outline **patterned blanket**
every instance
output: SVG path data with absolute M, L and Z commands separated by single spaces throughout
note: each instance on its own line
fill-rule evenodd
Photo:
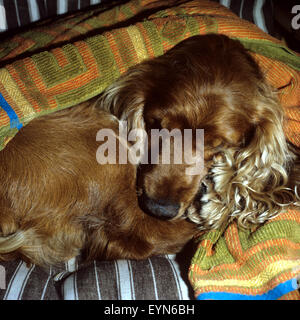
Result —
M 105 10 L 98 8 L 64 17 L 51 22 L 46 21 L 34 27 L 0 43 L 0 149 L 4 148 L 11 138 L 25 125 L 35 117 L 75 105 L 100 93 L 111 83 L 131 66 L 145 59 L 161 55 L 180 41 L 193 35 L 211 33 L 222 33 L 239 40 L 251 53 L 257 61 L 271 84 L 278 89 L 278 93 L 288 121 L 285 130 L 288 139 L 296 145 L 300 146 L 300 56 L 287 48 L 284 44 L 268 35 L 249 22 L 240 19 L 227 9 L 216 3 L 208 1 L 168 0 L 159 1 L 149 0 L 132 0 L 127 3 Z M 250 234 L 239 230 L 233 223 L 225 231 L 215 230 L 199 237 L 199 246 L 191 264 L 189 275 L 196 296 L 200 299 L 300 299 L 297 289 L 296 277 L 300 274 L 300 229 L 299 212 L 291 210 Z

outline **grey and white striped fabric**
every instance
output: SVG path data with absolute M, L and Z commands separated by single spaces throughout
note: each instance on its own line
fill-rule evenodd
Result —
M 0 299 L 3 300 L 58 300 L 59 296 L 55 288 L 53 280 L 53 268 L 44 269 L 34 266 L 27 266 L 25 262 L 18 260 L 20 261 L 4 262 L 0 262 L 2 266 L 4 266 L 5 273 L 4 276 L 5 288 L 1 287 L 0 290 Z
M 50 17 L 71 12 L 78 10 L 83 9 L 89 6 L 99 4 L 103 2 L 107 2 L 107 0 L 0 0 L 0 31 L 5 31 L 9 29 L 14 29 L 18 27 L 25 26 L 31 23 Z
M 168 256 L 164 257 L 153 257 L 143 261 L 123 260 L 100 262 L 95 262 L 87 268 L 83 269 L 71 274 L 65 278 L 62 287 L 62 295 L 64 300 L 186 300 L 190 299 L 188 286 L 183 280 L 180 274 L 179 266 L 173 257 Z
M 274 13 L 273 2 L 272 0 L 215 0 L 211 1 L 217 2 L 228 8 L 241 18 L 249 21 L 257 25 L 261 29 L 265 32 L 274 35 L 274 31 L 273 14 Z
M 7 300 L 119 300 L 188 300 L 193 298 L 191 289 L 187 282 L 181 275 L 180 267 L 174 255 L 152 257 L 142 261 L 127 260 L 105 261 L 95 261 L 91 264 L 87 266 L 80 266 L 77 260 L 72 260 L 67 263 L 63 271 L 58 269 L 52 268 L 45 269 L 35 266 L 28 266 L 22 261 L 11 262 L 5 263 L 1 262 L 6 271 L 5 278 L 6 286 L 5 290 L 0 288 L 0 299 Z M 182 273 L 187 274 L 188 270 L 186 268 Z
M 0 32 L 10 29 L 14 29 L 18 27 L 27 25 L 33 22 L 69 12 L 71 12 L 85 8 L 89 6 L 107 2 L 112 2 L 112 0 L 0 0 Z M 240 17 L 254 23 L 264 31 L 272 35 L 274 34 L 273 17 L 273 0 L 212 0 L 221 4 L 229 8 Z M 117 0 L 113 1 L 117 4 Z

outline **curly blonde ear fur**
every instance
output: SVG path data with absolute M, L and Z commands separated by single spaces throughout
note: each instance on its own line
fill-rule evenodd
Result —
M 254 96 L 254 104 L 253 115 L 248 115 L 253 117 L 254 133 L 249 143 L 244 147 L 225 150 L 215 156 L 210 173 L 205 182 L 208 189 L 206 195 L 202 198 L 203 204 L 200 214 L 191 209 L 190 218 L 200 225 L 200 229 L 218 228 L 236 218 L 240 227 L 245 228 L 260 224 L 279 214 L 289 204 L 299 205 L 299 198 L 297 194 L 296 186 L 290 188 L 289 179 L 292 164 L 296 156 L 289 150 L 283 130 L 284 116 L 282 108 L 278 102 L 276 95 L 265 82 L 259 84 L 257 96 Z

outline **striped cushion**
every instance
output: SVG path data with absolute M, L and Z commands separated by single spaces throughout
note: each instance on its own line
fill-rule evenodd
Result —
M 113 2 L 112 0 L 59 0 L 55 1 L 51 0 L 21 0 L 17 1 L 5 0 L 0 0 L 0 32 L 15 28 L 21 26 L 25 26 L 33 22 L 57 15 L 63 14 L 74 11 L 83 9 L 89 6 L 102 3 Z M 240 17 L 254 23 L 264 31 L 272 35 L 274 34 L 273 17 L 273 11 L 272 0 L 249 1 L 239 0 L 213 0 L 229 8 Z M 113 3 L 120 2 L 122 0 L 114 1 Z
M 89 266 L 67 276 L 63 281 L 61 288 L 61 292 L 63 300 L 167 300 L 184 300 L 189 299 L 189 294 L 188 287 L 181 277 L 178 263 L 174 260 L 174 256 L 160 256 L 141 261 L 127 260 L 109 261 L 99 262 L 95 261 Z
M 111 261 L 95 261 L 86 267 L 81 267 L 78 261 L 70 260 L 66 265 L 63 271 L 59 269 L 50 267 L 45 269 L 35 266 L 28 267 L 24 262 L 20 261 L 1 263 L 4 267 L 5 271 L 5 290 L 0 287 L 0 299 L 7 300 L 122 300 L 187 300 L 193 297 L 193 292 L 187 284 L 187 279 L 182 279 L 179 264 L 175 259 L 175 255 L 170 255 L 166 256 L 158 256 L 142 261 L 125 260 Z
M 94 5 L 107 2 L 114 2 L 114 3 L 122 1 L 122 0 L 50 0 L 19 0 L 15 1 L 9 0 L 0 0 L 0 32 L 1 32 L 29 25 L 31 23 L 51 17 L 80 10 L 90 6 L 90 5 Z
M 271 0 L 247 1 L 241 0 L 212 0 L 219 3 L 228 8 L 241 18 L 249 21 L 257 25 L 261 30 L 274 36 L 275 33 L 273 20 L 274 22 L 273 1 Z
M 2 277 L 4 285 L 0 287 L 0 299 L 3 300 L 58 300 L 59 296 L 55 288 L 53 277 L 54 272 L 53 268 L 43 269 L 39 267 L 35 266 L 28 267 L 23 261 L 13 261 L 9 262 L 1 262 L 5 272 L 0 275 Z

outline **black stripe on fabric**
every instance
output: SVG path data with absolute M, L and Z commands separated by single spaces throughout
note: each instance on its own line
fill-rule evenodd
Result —
M 102 300 L 116 300 L 118 299 L 117 276 L 115 270 L 115 262 L 111 261 L 104 261 L 98 262 L 97 260 L 96 264 L 96 268 L 101 297 Z M 97 290 L 93 292 L 95 296 L 98 297 L 98 293 Z M 95 277 L 95 271 L 91 270 L 94 277 Z M 79 298 L 80 296 L 80 291 L 82 290 L 78 290 Z
M 241 4 L 242 0 L 231 0 L 230 7 L 231 11 L 233 11 L 236 15 L 240 16 L 240 14 Z
M 254 23 L 253 14 L 254 1 L 246 1 L 244 0 L 243 4 L 242 13 L 242 18 L 251 22 Z
M 49 280 L 50 268 L 46 269 L 43 269 L 39 267 L 35 267 L 35 269 L 31 272 L 27 281 L 24 288 L 22 296 L 22 300 L 41 300 L 42 296 L 44 292 L 44 288 L 47 292 L 47 288 L 53 285 L 54 284 L 50 281 L 52 280 L 48 281 Z M 49 298 L 49 291 L 48 289 L 47 295 L 48 299 L 52 299 L 57 300 L 59 296 L 57 296 L 54 288 L 49 289 L 51 290 L 51 295 Z M 47 287 L 46 289 L 45 287 L 46 285 Z
M 78 0 L 68 0 L 68 6 L 67 10 L 68 12 L 78 10 Z
M 274 22 L 274 9 L 272 0 L 266 0 L 264 4 L 263 5 L 262 10 L 265 22 L 266 27 L 269 34 L 274 36 L 275 35 Z
M 7 24 L 8 29 L 18 27 L 18 22 L 16 10 L 15 4 L 13 0 L 4 0 L 3 4 L 4 4 L 6 16 Z
M 168 261 L 173 271 L 174 278 L 176 282 L 178 295 L 179 296 L 179 300 L 182 300 L 183 298 L 182 291 L 180 283 L 180 280 L 176 269 L 175 266 L 176 262 L 171 259 L 167 257 L 166 258 Z
M 46 7 L 46 8 L 48 16 L 53 16 L 57 15 L 57 1 L 47 0 L 45 1 Z
M 136 261 L 132 260 L 134 261 L 131 261 L 131 266 L 133 278 L 133 283 L 135 295 L 135 299 L 138 300 L 156 300 L 155 293 L 154 280 L 152 274 L 152 270 L 150 264 L 150 260 Z
M 27 0 L 17 0 L 17 7 L 19 15 L 19 19 L 22 26 L 29 24 L 31 22 L 30 19 L 29 10 Z
M 76 279 L 75 277 L 76 285 L 76 289 L 78 297 L 78 300 L 99 300 L 99 298 L 97 288 L 97 283 L 95 273 L 95 269 L 93 265 L 89 265 L 91 266 L 86 267 L 83 269 L 76 272 Z
M 80 9 L 82 9 L 88 7 L 90 4 L 90 0 L 80 0 Z
M 178 300 L 179 298 L 178 290 L 171 265 L 167 259 L 163 257 L 152 257 L 151 260 L 155 277 L 157 291 L 158 299 L 159 300 L 165 299 L 170 300 Z
M 43 1 L 37 1 L 38 8 L 40 16 L 40 19 L 43 19 L 47 17 L 48 16 L 47 11 L 47 7 L 46 9 L 45 2 Z M 56 5 L 56 1 L 51 1 L 51 3 L 55 3 Z M 56 12 L 55 13 L 56 15 Z

